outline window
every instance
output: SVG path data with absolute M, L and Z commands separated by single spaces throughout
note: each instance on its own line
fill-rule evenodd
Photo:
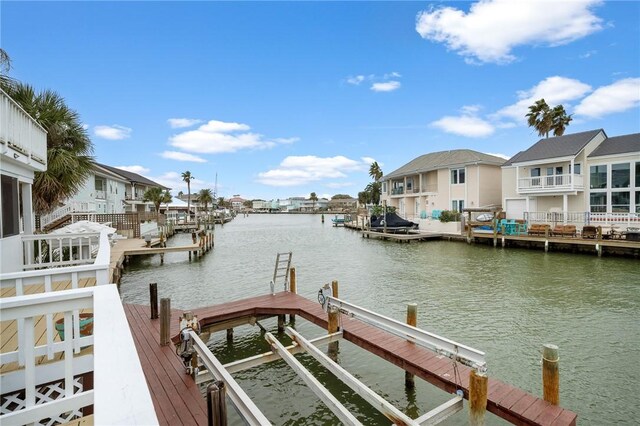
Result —
M 629 213 L 630 211 L 630 192 L 611 192 L 611 198 L 612 212 Z
M 602 213 L 606 212 L 607 203 L 606 202 L 606 193 L 591 193 L 590 196 L 590 211 L 593 212 L 602 212 Z
M 640 213 L 640 191 L 636 191 L 635 194 L 635 211 L 636 213 Z
M 640 188 L 640 162 L 636 162 L 635 165 L 635 186 L 639 188 Z M 637 202 L 636 205 L 638 204 Z
M 95 190 L 98 191 L 102 191 L 105 189 L 103 180 L 96 177 L 95 180 Z
M 630 163 L 624 163 L 622 164 L 613 164 L 611 174 L 612 188 L 628 188 L 630 185 Z
M 452 169 L 451 172 L 451 184 L 464 184 L 465 182 L 465 171 L 464 167 L 459 169 Z
M 1 233 L 0 238 L 3 238 L 19 234 L 19 210 L 18 187 L 18 182 L 17 178 L 1 175 L 1 192 L 0 196 L 1 202 L 1 223 Z
M 580 175 L 581 173 L 581 165 L 580 163 L 576 163 L 575 165 L 574 163 L 573 174 Z M 570 167 L 569 173 L 571 173 L 571 169 Z
M 607 165 L 600 165 L 598 166 L 590 166 L 590 189 L 603 188 L 607 187 Z
M 462 212 L 462 211 L 464 207 L 464 200 L 452 200 L 452 211 Z
M 540 186 L 541 182 L 539 176 L 540 178 L 541 169 L 539 168 L 532 168 L 530 171 L 530 176 L 532 177 L 531 182 L 531 186 Z

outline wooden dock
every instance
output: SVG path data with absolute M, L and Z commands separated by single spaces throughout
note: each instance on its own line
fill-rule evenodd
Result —
M 136 305 L 125 305 L 125 310 L 142 364 L 160 420 L 162 424 L 174 424 L 180 421 L 184 424 L 206 424 L 206 416 L 201 417 L 204 402 L 191 378 L 186 374 L 173 348 L 159 346 L 159 320 L 150 320 L 150 307 Z M 451 360 L 359 320 L 343 315 L 341 319 L 343 338 L 367 350 L 450 393 L 455 393 L 457 389 L 463 390 L 466 399 L 469 394 L 469 380 L 470 368 L 458 363 L 455 367 Z M 295 314 L 323 328 L 327 329 L 327 315 L 318 303 L 289 292 L 284 292 L 273 295 L 265 295 L 209 307 L 200 308 L 192 311 L 199 319 L 202 327 L 212 326 L 218 323 L 268 315 Z M 512 423 L 524 425 L 575 425 L 578 417 L 575 413 L 549 403 L 511 385 L 489 378 L 487 410 Z M 171 336 L 178 336 L 177 318 L 182 312 L 173 310 Z M 462 377 L 460 383 L 455 382 L 454 367 Z
M 416 241 L 437 240 L 442 238 L 442 234 L 438 233 L 424 233 L 420 232 L 400 233 L 386 233 L 374 231 L 370 231 L 364 230 L 362 233 L 363 238 L 369 238 L 399 242 L 404 242 L 409 243 L 412 241 Z

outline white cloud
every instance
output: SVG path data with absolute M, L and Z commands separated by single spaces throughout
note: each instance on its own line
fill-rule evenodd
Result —
M 623 111 L 640 106 L 640 78 L 629 78 L 616 81 L 610 85 L 600 87 L 584 99 L 575 107 L 575 114 L 591 117 L 600 117 L 610 114 Z
M 169 144 L 184 151 L 203 154 L 230 153 L 246 149 L 264 149 L 271 148 L 279 144 L 290 144 L 296 142 L 299 138 L 286 138 L 266 139 L 263 135 L 255 133 L 247 132 L 250 128 L 248 125 L 234 122 L 225 122 L 212 120 L 207 123 L 202 125 L 198 129 L 183 132 L 172 136 L 169 140 Z
M 394 71 L 394 72 L 389 73 L 384 75 L 383 78 L 383 79 L 388 80 L 386 79 L 398 78 L 402 77 L 400 73 Z
M 207 161 L 200 157 L 190 154 L 181 152 L 173 151 L 165 151 L 160 154 L 163 158 L 181 161 L 204 163 Z
M 148 178 L 154 181 L 172 189 L 172 193 L 177 194 L 180 190 L 187 194 L 187 184 L 182 179 L 182 175 L 178 172 L 170 171 L 157 176 L 148 176 Z M 214 183 L 199 179 L 196 175 L 190 182 L 192 194 L 203 188 L 213 188 Z M 222 185 L 218 185 L 219 189 Z
M 381 82 L 373 83 L 370 89 L 377 92 L 390 92 L 398 89 L 401 87 L 401 83 L 397 81 L 390 81 L 386 82 Z
M 594 55 L 598 53 L 597 52 L 596 50 L 591 50 L 583 54 L 579 55 L 580 60 L 581 59 L 585 59 L 589 58 Z
M 347 78 L 347 83 L 354 85 L 358 85 L 364 81 L 365 80 L 365 76 L 363 75 L 358 75 L 356 76 L 352 76 Z
M 150 169 L 140 165 L 134 165 L 130 166 L 115 166 L 115 169 L 116 168 L 134 173 L 142 175 L 149 172 L 151 170 Z
M 527 114 L 529 106 L 539 99 L 544 98 L 548 105 L 552 107 L 556 105 L 581 98 L 591 91 L 591 86 L 574 79 L 558 76 L 553 76 L 547 78 L 528 90 L 518 92 L 517 94 L 519 101 L 514 104 L 504 107 L 494 114 L 494 118 L 508 117 L 522 123 L 526 121 L 525 115 Z
M 593 13 L 593 8 L 602 2 L 598 0 L 572 1 L 542 1 L 484 0 L 473 4 L 468 13 L 452 7 L 431 8 L 418 14 L 416 21 L 416 30 L 423 38 L 445 44 L 447 48 L 456 52 L 470 61 L 508 63 L 516 59 L 511 50 L 520 45 L 542 45 L 555 46 L 569 43 L 602 29 L 602 20 Z
M 494 156 L 505 159 L 506 160 L 508 160 L 512 157 L 501 153 L 493 153 L 485 152 L 485 154 Z
M 370 163 L 350 159 L 343 156 L 326 157 L 308 156 L 289 156 L 284 159 L 277 168 L 264 172 L 258 174 L 258 182 L 272 186 L 292 186 L 301 185 L 326 179 L 332 179 L 345 178 L 349 172 L 364 171 L 368 170 Z
M 114 125 L 108 126 L 106 125 L 94 126 L 94 134 L 98 137 L 111 140 L 120 140 L 128 138 L 131 136 L 132 129 L 122 126 L 118 125 Z
M 198 124 L 202 122 L 203 121 L 198 119 L 180 118 L 171 118 L 167 120 L 167 121 L 171 128 L 184 128 L 194 126 L 192 125 Z
M 332 182 L 325 185 L 327 187 L 335 189 L 343 188 L 352 186 L 355 184 L 352 182 Z
M 440 129 L 446 132 L 467 137 L 485 137 L 494 133 L 495 129 L 493 125 L 483 119 L 469 115 L 463 115 L 459 116 L 446 116 L 438 120 L 431 123 L 432 126 Z

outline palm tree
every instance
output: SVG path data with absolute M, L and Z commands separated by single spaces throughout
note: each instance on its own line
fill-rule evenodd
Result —
M 529 113 L 525 116 L 528 117 L 528 127 L 533 127 L 537 131 L 539 136 L 544 136 L 548 138 L 548 134 L 552 127 L 552 118 L 551 111 L 545 100 L 542 98 L 535 102 L 533 105 L 529 106 Z
M 145 192 L 143 196 L 144 202 L 153 202 L 156 212 L 157 223 L 159 220 L 159 209 L 162 202 L 166 202 L 166 193 L 159 187 L 152 187 Z
M 190 217 L 190 205 L 191 197 L 190 199 L 191 194 L 190 189 L 190 184 L 191 180 L 195 177 L 193 177 L 190 171 L 186 171 L 181 174 L 183 181 L 187 182 L 188 196 L 188 206 L 187 213 Z
M 365 192 L 369 192 L 369 200 L 370 200 L 372 204 L 379 205 L 380 202 L 381 186 L 380 182 L 373 182 L 368 184 L 365 188 Z
M 3 84 L 3 89 L 30 115 L 47 131 L 47 170 L 43 172 L 36 172 L 32 190 L 34 210 L 38 214 L 45 214 L 55 209 L 60 203 L 76 194 L 84 184 L 89 177 L 93 166 L 93 145 L 86 130 L 83 126 L 78 113 L 67 106 L 63 98 L 56 92 L 47 89 L 37 94 L 33 87 L 22 83 L 7 86 Z
M 561 136 L 565 133 L 566 128 L 572 120 L 572 115 L 567 115 L 566 111 L 562 105 L 558 105 L 552 109 L 551 113 L 552 119 L 551 118 L 552 123 L 551 128 L 553 131 L 554 136 Z
M 377 182 L 383 177 L 383 173 L 379 165 L 378 165 L 377 161 L 374 161 L 370 166 L 369 172 L 369 176 L 373 178 L 375 182 Z
M 198 200 L 199 202 L 204 204 L 204 208 L 205 212 L 208 212 L 208 207 L 209 203 L 213 203 L 213 197 L 212 190 L 210 189 L 203 189 L 199 191 L 198 196 Z
M 318 198 L 315 192 L 311 192 L 309 199 L 311 200 L 313 205 L 312 210 L 315 211 L 315 204 L 318 200 Z
M 8 91 L 15 85 L 16 81 L 9 77 L 8 74 L 11 68 L 11 60 L 9 56 L 5 50 L 0 48 L 0 86 L 3 90 Z
M 168 204 L 172 202 L 172 198 L 173 198 L 169 190 L 165 190 L 164 194 L 163 192 L 163 197 L 162 202 L 166 204 L 167 204 L 167 210 L 168 208 Z

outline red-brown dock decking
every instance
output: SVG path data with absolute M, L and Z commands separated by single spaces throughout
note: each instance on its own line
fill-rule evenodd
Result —
M 206 424 L 206 408 L 205 403 L 191 377 L 185 374 L 184 369 L 173 348 L 159 346 L 159 320 L 149 320 L 149 307 L 136 305 L 125 305 L 125 309 L 152 395 L 160 422 L 164 424 Z M 452 393 L 461 387 L 467 398 L 470 368 L 460 364 L 456 365 L 461 379 L 461 386 L 456 384 L 453 364 L 451 360 L 380 329 L 343 315 L 341 315 L 343 338 L 371 352 L 446 391 Z M 254 317 L 268 315 L 295 314 L 322 327 L 327 328 L 327 315 L 318 303 L 289 292 L 283 292 L 192 310 L 203 326 L 244 317 Z M 578 417 L 575 413 L 547 402 L 511 385 L 489 378 L 487 410 L 512 423 L 523 425 L 575 425 Z M 172 311 L 172 335 L 178 335 L 177 317 L 180 311 Z

